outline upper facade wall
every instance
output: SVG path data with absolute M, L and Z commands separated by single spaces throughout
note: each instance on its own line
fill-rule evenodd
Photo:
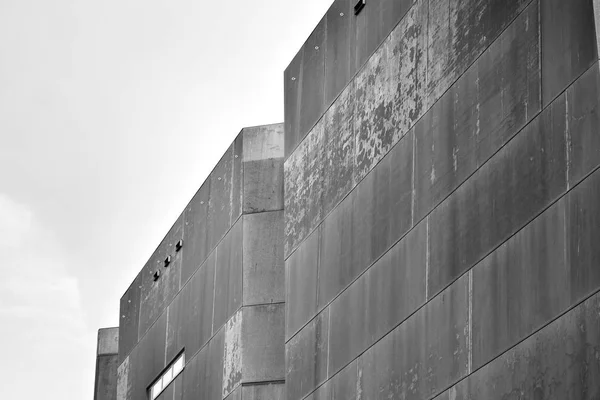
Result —
M 209 256 L 219 246 L 227 246 L 230 241 L 224 240 L 228 233 L 230 237 L 236 232 L 231 232 L 242 214 L 283 209 L 283 124 L 277 124 L 243 129 L 189 203 L 121 299 L 120 307 L 119 346 L 119 363 L 123 362 L 125 358 L 164 312 L 166 308 Z M 178 251 L 175 246 L 179 240 L 183 240 L 183 247 Z M 160 271 L 160 278 L 156 281 L 153 274 Z M 165 258 L 171 257 L 170 263 L 165 267 Z

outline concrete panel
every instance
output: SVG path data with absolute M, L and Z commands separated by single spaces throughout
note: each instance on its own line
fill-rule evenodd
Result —
M 323 213 L 322 209 L 324 142 L 325 137 L 322 120 L 321 120 L 285 163 L 285 200 L 285 234 L 286 240 L 284 253 L 287 258 L 292 251 L 321 220 Z
M 356 181 L 362 179 L 409 130 L 425 111 L 423 98 L 425 77 L 425 62 L 424 58 L 427 20 L 427 1 L 420 0 L 408 13 L 386 41 L 371 57 L 355 79 L 356 87 L 356 112 L 355 123 L 356 145 Z
M 329 324 L 329 309 L 326 309 L 314 319 L 286 344 L 286 400 L 296 400 L 301 399 L 314 389 L 326 379 L 327 375 L 328 342 Z
M 320 229 L 308 237 L 292 255 L 285 261 L 286 275 L 285 293 L 286 297 L 286 341 L 292 336 L 307 322 L 317 313 L 317 291 L 319 248 L 319 235 Z
M 285 347 L 284 343 L 285 327 L 285 304 L 253 306 L 243 308 L 242 329 L 242 358 L 243 362 L 242 373 L 242 379 L 243 383 L 254 382 L 264 382 L 281 380 L 285 378 Z
M 570 280 L 562 283 L 569 283 L 571 303 L 581 300 L 590 293 L 600 288 L 600 268 L 598 268 L 600 257 L 600 249 L 595 239 L 599 237 L 600 231 L 600 171 L 596 170 L 593 174 L 585 180 L 570 193 L 566 200 L 567 214 L 566 224 L 567 228 L 567 257 L 570 275 Z
M 233 145 L 229 147 L 211 173 L 210 178 L 210 194 L 208 214 L 208 247 L 209 251 L 215 248 L 215 247 L 223 237 L 229 228 L 232 215 L 232 199 L 234 147 Z
M 285 301 L 285 274 L 283 254 L 284 228 L 283 211 L 273 211 L 243 216 L 243 305 L 262 304 Z
M 119 328 L 118 327 L 114 328 L 107 328 L 99 329 L 98 333 L 97 346 L 97 355 L 109 355 L 118 354 L 119 344 Z
M 243 164 L 244 152 L 244 130 L 242 130 L 236 138 L 233 144 L 233 171 L 231 191 L 231 209 L 229 222 L 229 226 L 232 226 L 241 215 L 243 207 L 244 185 L 244 168 Z
M 532 0 L 430 0 L 429 19 L 427 77 L 428 105 L 433 104 L 467 69 L 500 34 L 523 9 L 529 4 Z
M 416 159 L 415 180 L 416 199 L 415 221 L 419 221 L 483 164 L 522 128 L 540 109 L 541 97 L 540 50 L 538 30 L 530 28 L 538 25 L 538 4 L 534 2 L 521 14 L 425 115 L 416 127 L 415 155 Z
M 569 185 L 572 186 L 576 184 L 588 173 L 600 164 L 600 135 L 598 131 L 600 124 L 600 112 L 599 108 L 600 92 L 600 74 L 597 62 L 566 91 L 568 138 L 569 136 L 568 175 Z
M 284 124 L 278 124 L 267 125 L 245 128 L 243 130 L 243 162 L 262 160 L 274 158 L 284 158 Z
M 428 279 L 428 292 L 430 296 L 436 293 L 477 262 L 496 246 L 500 244 L 519 229 L 566 189 L 565 98 L 561 97 L 534 120 L 464 184 L 436 209 L 432 213 L 429 219 L 430 227 L 430 265 Z
M 284 142 L 285 148 L 285 158 L 289 157 L 301 140 L 299 128 L 302 87 L 302 74 L 303 54 L 304 48 L 301 48 L 290 64 L 286 69 L 284 73 L 284 114 L 285 138 Z
M 214 295 L 215 253 L 213 252 L 206 261 L 176 297 L 168 308 L 167 337 L 167 345 L 166 359 L 168 364 L 184 348 L 189 355 L 196 353 L 208 340 L 212 334 L 213 303 Z
M 337 203 L 347 195 L 354 185 L 354 155 L 355 151 L 354 130 L 354 119 L 355 101 L 354 84 L 350 83 L 324 115 L 323 122 L 325 139 L 322 165 L 323 163 L 323 217 L 333 209 Z
M 243 387 L 239 386 L 225 399 L 230 400 L 242 400 L 242 388 Z
M 183 238 L 183 213 L 179 217 L 147 263 L 141 273 L 141 287 L 140 318 L 138 336 L 141 339 L 150 326 L 154 323 L 160 314 L 164 312 L 167 306 L 179 291 L 181 267 L 181 252 L 176 252 L 175 247 L 176 243 Z M 153 273 L 158 270 L 161 274 L 159 280 L 154 280 Z M 165 258 L 170 255 L 172 261 L 165 267 Z
M 185 284 L 193 274 L 204 262 L 212 249 L 208 249 L 208 210 L 210 194 L 210 179 L 207 179 L 194 196 L 186 208 L 184 216 L 184 245 L 182 249 L 181 286 Z
M 284 139 L 283 124 L 276 124 L 243 129 L 244 151 L 243 161 L 244 177 L 243 202 L 244 202 L 243 213 L 250 213 L 283 209 L 283 173 Z
M 242 387 L 242 395 L 241 400 L 286 400 L 285 383 L 281 382 L 281 383 L 264 384 L 252 385 L 247 385 Z
M 321 309 L 333 299 L 338 293 L 358 276 L 360 272 L 352 261 L 353 245 L 353 214 L 354 192 L 334 209 L 320 227 L 319 237 L 318 272 L 316 284 L 318 289 L 317 300 L 317 309 Z M 312 236 L 317 236 L 317 232 L 313 232 Z M 308 240 L 315 240 L 311 236 Z
M 117 396 L 117 400 L 131 400 L 133 395 L 132 388 L 133 383 L 131 379 L 129 379 L 129 357 L 126 357 L 123 361 L 118 367 L 117 372 L 117 386 L 116 390 Z
M 363 354 L 358 361 L 359 386 L 362 399 L 386 399 L 390 398 L 417 399 L 429 398 L 468 373 L 468 338 L 469 334 L 468 291 L 468 279 L 461 278 L 406 321 Z
M 117 395 L 117 379 L 118 355 L 115 353 L 111 355 L 102 355 L 97 357 L 96 364 L 95 389 L 94 400 L 115 400 Z
M 272 158 L 270 159 L 244 162 L 244 188 L 243 190 L 244 202 L 243 213 L 253 213 L 283 209 L 284 187 L 284 163 L 283 158 L 276 159 Z
M 142 400 L 147 398 L 147 389 L 152 382 L 158 377 L 166 365 L 165 360 L 166 344 L 166 331 L 167 313 L 164 312 L 140 341 L 138 345 L 132 352 L 130 356 L 129 367 L 129 372 L 132 385 L 133 400 Z
M 183 371 L 183 382 L 182 399 L 221 399 L 222 388 L 223 370 L 224 329 L 221 329 L 201 351 L 192 358 L 186 361 L 186 365 Z
M 213 332 L 216 332 L 233 314 L 242 304 L 242 270 L 243 220 L 239 219 L 238 221 L 227 234 L 219 245 L 216 251 L 215 294 L 213 324 Z
M 600 296 L 596 295 L 515 347 L 444 393 L 439 399 L 457 400 L 478 399 L 487 399 L 491 400 L 513 398 L 556 400 L 568 399 L 577 400 L 590 400 L 599 398 L 600 394 L 600 361 L 598 349 L 600 348 Z
M 141 272 L 136 277 L 130 286 L 120 300 L 119 337 L 119 363 L 123 361 L 137 343 L 138 337 L 139 315 L 141 284 Z
M 355 59 L 356 42 L 355 31 L 355 18 L 353 14 L 353 7 L 355 3 L 351 0 L 335 0 L 325 15 L 327 29 L 325 55 L 325 105 L 330 104 L 344 88 L 356 72 Z
M 301 99 L 299 121 L 299 140 L 302 140 L 321 116 L 324 110 L 324 105 L 325 95 L 324 91 L 325 83 L 325 52 L 327 21 L 325 17 L 320 21 L 303 46 L 302 77 Z
M 173 400 L 183 400 L 183 376 L 184 375 L 180 374 L 171 385 L 173 388 Z
M 566 261 L 565 230 L 565 204 L 561 200 L 528 225 L 473 269 L 473 369 L 477 369 L 558 315 L 570 305 L 570 291 L 568 287 L 570 268 Z
M 543 63 L 543 102 L 544 106 L 548 104 L 580 75 L 590 67 L 597 59 L 597 53 L 593 5 L 591 0 L 571 0 L 567 2 L 560 0 L 541 0 L 541 8 L 542 24 L 541 28 L 543 47 L 542 51 Z
M 227 397 L 242 381 L 243 346 L 242 341 L 243 341 L 242 324 L 244 317 L 241 309 L 232 316 L 225 326 L 225 332 L 223 362 L 224 368 L 223 373 L 222 398 Z

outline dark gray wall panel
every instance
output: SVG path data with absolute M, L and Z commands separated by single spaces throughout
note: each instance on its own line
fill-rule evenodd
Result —
M 319 249 L 319 230 L 310 235 L 289 258 L 285 261 L 286 275 L 285 293 L 286 297 L 286 341 L 299 329 L 315 315 L 317 310 L 317 289 Z
M 344 88 L 356 71 L 355 64 L 356 37 L 355 36 L 355 23 L 356 19 L 353 14 L 353 7 L 355 3 L 351 0 L 335 0 L 325 15 L 327 29 L 325 55 L 325 107 L 331 103 Z
M 474 264 L 534 216 L 566 189 L 565 98 L 561 97 L 533 121 L 451 196 L 432 212 L 430 219 L 430 265 L 428 281 L 428 293 L 433 295 Z
M 600 254 L 600 247 L 597 243 L 596 239 L 600 233 L 600 171 L 596 170 L 593 174 L 584 181 L 569 194 L 566 201 L 567 213 L 567 256 L 570 274 L 570 288 L 571 302 L 579 301 L 591 292 L 600 288 L 600 270 L 599 266 Z
M 597 52 L 593 4 L 591 0 L 571 0 L 567 2 L 562 0 L 541 0 L 542 29 L 543 45 L 543 101 L 546 106 L 573 81 L 597 60 Z
M 210 194 L 210 179 L 207 179 L 194 196 L 186 208 L 184 216 L 185 221 L 184 226 L 184 244 L 182 252 L 181 286 L 183 286 L 193 274 L 204 262 L 212 249 L 208 249 L 208 210 Z
M 180 351 L 185 348 L 187 355 L 195 354 L 208 340 L 212 334 L 213 301 L 214 296 L 215 254 L 214 251 L 208 259 L 194 275 L 173 301 L 169 307 L 167 334 L 167 363 L 171 362 Z
M 126 357 L 137 343 L 138 335 L 139 313 L 141 282 L 141 276 L 139 273 L 135 279 L 120 300 L 119 347 L 119 363 L 122 363 Z
M 285 325 L 285 306 L 281 304 L 243 307 L 242 330 L 242 382 L 264 382 L 281 380 L 285 378 L 285 347 L 284 343 Z
M 337 203 L 347 195 L 354 185 L 354 154 L 355 150 L 354 129 L 354 115 L 355 103 L 353 82 L 351 83 L 323 116 L 324 138 L 323 166 L 323 217 L 333 209 Z
M 600 361 L 598 355 L 600 344 L 600 295 L 595 295 L 584 303 L 481 369 L 442 395 L 439 399 L 457 400 L 478 399 L 500 400 L 517 396 L 528 399 L 560 400 L 564 399 L 581 400 L 592 400 L 600 397 Z
M 304 48 L 301 48 L 290 64 L 284 72 L 284 98 L 285 152 L 285 158 L 289 157 L 301 140 L 299 128 L 302 87 L 303 54 Z
M 535 1 L 507 29 L 425 115 L 415 128 L 416 143 L 415 147 L 416 159 L 415 179 L 416 199 L 415 221 L 420 220 L 456 188 L 539 112 L 541 100 L 540 48 L 538 30 L 529 28 L 538 25 L 538 9 Z
M 301 399 L 314 389 L 327 378 L 328 341 L 329 325 L 329 310 L 327 308 L 305 327 L 293 338 L 286 345 L 286 396 L 287 400 L 296 400 Z
M 229 226 L 233 225 L 242 213 L 244 192 L 244 167 L 243 163 L 244 155 L 244 130 L 242 130 L 236 138 L 232 146 L 233 148 L 233 167 L 231 187 L 231 206 Z
M 132 400 L 147 400 L 147 389 L 159 375 L 165 366 L 166 321 L 167 315 L 165 311 L 141 340 L 131 353 L 129 364 L 129 374 L 132 381 Z
M 94 400 L 115 400 L 117 393 L 117 379 L 118 355 L 110 355 L 98 356 L 96 360 L 96 366 L 95 387 Z
M 498 36 L 525 7 L 531 0 L 430 0 L 429 22 L 428 59 L 427 67 L 428 73 L 428 104 L 433 104 L 471 64 Z
M 566 94 L 569 142 L 568 173 L 569 186 L 573 186 L 583 178 L 589 172 L 600 164 L 600 134 L 598 130 L 600 123 L 600 74 L 597 62 L 567 90 Z
M 327 30 L 327 21 L 325 17 L 322 19 L 304 44 L 303 48 L 301 102 L 300 106 L 299 125 L 299 141 L 305 136 L 321 116 L 324 110 L 324 105 L 325 95 L 324 91 L 325 73 L 325 49 Z
M 558 315 L 570 305 L 570 291 L 567 285 L 570 275 L 566 257 L 565 234 L 565 206 L 562 199 L 541 215 L 480 263 L 473 271 L 473 368 L 477 369 Z
M 179 291 L 181 267 L 181 252 L 176 252 L 175 245 L 179 240 L 183 238 L 183 213 L 177 220 L 147 263 L 141 273 L 141 284 L 140 317 L 138 333 L 138 338 L 141 339 L 148 329 L 165 310 L 168 305 Z M 171 262 L 166 268 L 164 263 L 165 258 L 170 255 L 172 257 Z M 153 275 L 156 270 L 160 271 L 161 275 L 159 279 L 155 281 Z
M 232 144 L 222 157 L 211 173 L 210 178 L 210 194 L 208 214 L 208 249 L 212 250 L 223 237 L 229 228 L 232 217 L 232 192 L 234 149 Z
M 241 389 L 242 395 L 241 400 L 285 400 L 285 383 L 273 383 L 271 384 L 245 385 Z
M 283 254 L 283 211 L 275 211 L 248 215 L 243 216 L 243 305 L 262 304 L 285 301 L 285 274 Z
M 355 118 L 356 152 L 356 181 L 362 179 L 373 167 L 412 126 L 420 117 L 424 111 L 425 63 L 427 20 L 427 1 L 420 0 L 408 13 L 386 41 L 370 58 L 355 79 L 356 89 L 356 114 Z
M 222 329 L 210 340 L 209 344 L 205 347 L 191 359 L 186 360 L 186 365 L 183 371 L 183 386 L 182 395 L 183 399 L 221 399 L 222 390 L 224 337 L 224 330 Z
M 335 208 L 320 227 L 319 252 L 317 290 L 317 308 L 322 308 L 358 275 L 360 271 L 356 270 L 352 261 L 352 235 L 353 223 L 352 208 L 354 196 L 351 195 Z M 313 236 L 317 236 L 317 232 L 313 232 L 308 240 L 314 240 Z
M 427 398 L 438 393 L 449 385 L 468 373 L 468 337 L 469 333 L 468 290 L 468 277 L 466 276 L 456 282 L 376 344 L 364 353 L 358 360 L 358 373 L 363 399 L 385 399 L 389 398 L 420 399 Z
M 220 243 L 216 251 L 215 290 L 213 325 L 213 332 L 216 332 L 242 304 L 242 268 L 243 220 L 239 219 L 238 221 L 227 234 Z

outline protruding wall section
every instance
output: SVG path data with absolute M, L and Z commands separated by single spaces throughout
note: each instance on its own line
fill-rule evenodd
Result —
M 163 389 L 157 399 L 179 400 L 203 398 L 241 400 L 242 396 L 277 396 L 282 392 L 285 375 L 285 347 L 283 233 L 283 123 L 243 129 L 181 215 L 121 300 L 121 331 L 127 341 L 119 350 L 120 363 L 117 373 L 115 360 L 115 393 L 119 400 L 146 400 L 151 394 L 149 389 L 178 356 L 183 353 L 186 361 L 183 371 Z M 182 239 L 181 249 L 176 245 Z
M 96 369 L 94 393 L 93 400 L 113 400 L 117 399 L 117 379 L 119 360 L 118 354 L 119 342 L 119 328 L 105 328 L 98 331 L 97 353 L 96 360 Z

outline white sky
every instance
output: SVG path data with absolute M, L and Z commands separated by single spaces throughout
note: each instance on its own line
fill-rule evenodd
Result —
M 118 325 L 119 299 L 242 126 L 283 122 L 283 71 L 331 4 L 331 0 L 278 0 L 234 1 L 182 0 L 0 0 L 0 283 L 0 399 L 92 399 L 97 328 Z

